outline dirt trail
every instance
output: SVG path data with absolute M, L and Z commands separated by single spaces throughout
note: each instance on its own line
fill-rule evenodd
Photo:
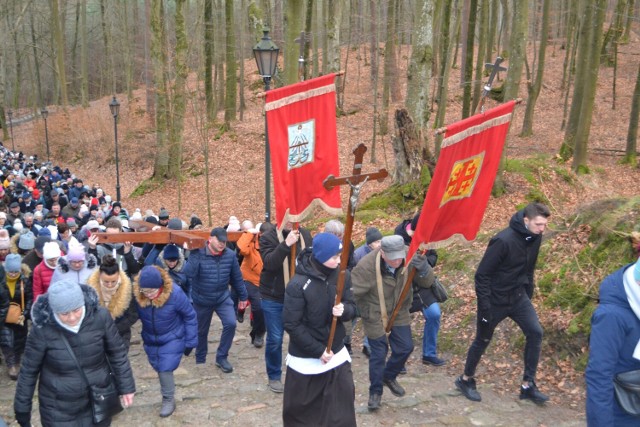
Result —
M 166 420 L 158 417 L 161 397 L 156 373 L 150 368 L 140 342 L 139 323 L 136 324 L 130 356 L 136 380 L 137 390 L 133 407 L 129 408 L 114 419 L 113 426 L 175 426 L 188 425 L 211 426 L 281 426 L 282 395 L 274 394 L 267 389 L 263 349 L 256 349 L 250 344 L 248 320 L 239 325 L 229 359 L 235 368 L 232 374 L 224 374 L 214 365 L 215 351 L 221 328 L 220 322 L 214 317 L 210 338 L 208 361 L 204 367 L 196 366 L 194 356 L 185 358 L 176 373 L 177 411 Z M 353 367 L 356 386 L 356 406 L 358 426 L 540 426 L 569 427 L 585 425 L 584 408 L 567 408 L 552 402 L 543 407 L 519 400 L 517 390 L 511 395 L 501 396 L 493 391 L 493 386 L 485 384 L 478 386 L 484 400 L 479 403 L 468 401 L 458 393 L 453 385 L 455 374 L 444 368 L 427 367 L 421 364 L 418 344 L 408 363 L 408 374 L 399 377 L 399 381 L 408 392 L 403 398 L 394 397 L 388 390 L 384 391 L 382 408 L 377 413 L 369 413 L 366 406 L 368 397 L 368 363 L 360 348 L 354 348 Z M 0 414 L 8 423 L 13 420 L 12 404 L 15 386 L 6 373 L 6 365 L 0 366 Z M 36 400 L 34 402 L 33 426 L 39 426 Z

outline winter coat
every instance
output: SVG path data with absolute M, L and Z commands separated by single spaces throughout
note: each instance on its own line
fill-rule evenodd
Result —
M 330 269 L 319 263 L 313 259 L 311 248 L 307 248 L 299 255 L 295 275 L 287 285 L 283 313 L 283 325 L 290 337 L 288 352 L 293 356 L 307 358 L 320 358 L 325 350 L 329 337 L 332 320 L 332 309 L 335 303 L 338 269 Z M 355 306 L 351 293 L 351 286 L 348 272 L 346 272 L 345 284 L 341 298 L 344 305 L 344 312 L 337 323 L 332 348 L 334 355 L 344 347 L 345 330 L 343 322 L 352 320 L 355 316 L 356 311 Z
M 386 310 L 389 319 L 397 303 L 407 278 L 407 270 L 403 264 L 392 273 L 388 270 L 385 262 L 381 256 L 377 262 L 380 249 L 376 249 L 364 257 L 351 272 L 352 290 L 358 309 L 363 321 L 366 336 L 373 340 L 382 337 L 385 333 L 382 321 L 376 274 L 376 270 L 380 270 Z M 412 290 L 408 291 L 407 297 L 401 303 L 401 307 L 394 322 L 394 326 L 403 326 L 410 325 L 411 319 L 409 311 L 412 300 Z M 429 286 L 429 275 L 422 277 L 416 274 L 412 284 L 424 289 Z
M 24 257 L 23 256 L 22 263 L 27 265 L 31 270 L 33 272 L 38 265 L 42 262 L 43 258 L 39 256 L 35 250 L 36 249 L 31 249 Z
M 95 290 L 98 296 L 98 300 L 100 305 L 108 309 L 109 312 L 114 320 L 117 329 L 122 338 L 126 348 L 129 349 L 131 338 L 131 327 L 138 319 L 138 313 L 135 305 L 132 301 L 133 293 L 133 287 L 130 279 L 121 269 L 119 273 L 120 286 L 111 299 L 108 305 L 105 306 L 101 290 L 100 281 L 100 272 L 97 268 L 87 279 L 87 284 Z
M 239 253 L 243 259 L 240 267 L 243 279 L 257 286 L 260 286 L 260 274 L 263 268 L 263 262 L 260 253 L 260 245 L 256 234 L 248 232 L 244 232 L 240 237 L 236 243 L 237 248 Z
M 290 280 L 289 271 L 289 257 L 292 249 L 286 245 L 285 241 L 288 231 L 284 231 L 281 239 L 279 238 L 277 229 L 274 227 L 262 235 L 259 240 L 260 252 L 263 262 L 263 268 L 260 277 L 260 292 L 262 298 L 280 303 L 284 303 L 285 293 L 285 267 L 287 270 L 287 276 Z M 296 254 L 300 254 L 303 249 L 312 245 L 312 238 L 310 233 L 307 229 L 300 227 L 300 238 L 296 244 Z
M 95 256 L 99 266 L 103 256 L 109 254 L 113 255 L 115 249 L 116 258 L 120 269 L 125 271 L 130 278 L 132 278 L 140 271 L 141 267 L 138 263 L 133 254 L 133 249 L 127 253 L 124 253 L 124 245 L 120 243 L 111 244 L 107 243 L 96 245 L 95 249 L 90 248 L 89 253 Z
M 0 314 L 0 325 L 3 325 L 5 322 L 11 300 L 9 291 L 6 285 L 6 278 L 5 273 L 3 268 L 0 268 Z
M 408 235 L 406 229 L 408 225 L 412 222 L 412 219 L 408 219 L 401 222 L 394 230 L 394 234 L 402 237 L 406 246 L 410 246 L 412 241 L 412 237 Z M 435 267 L 437 263 L 438 256 L 436 250 L 431 249 L 426 251 L 426 256 L 428 261 L 431 267 Z
M 87 284 L 88 279 L 94 271 L 96 271 L 98 264 L 95 256 L 91 254 L 87 254 L 85 257 L 84 265 L 82 269 L 78 271 L 71 269 L 66 256 L 60 257 L 58 261 L 58 265 L 55 270 L 51 279 L 51 282 L 56 282 L 61 280 L 70 281 L 79 284 Z
M 98 305 L 97 293 L 87 286 L 81 285 L 85 301 L 85 315 L 78 333 L 73 333 L 61 327 L 55 319 L 49 304 L 49 297 L 46 293 L 33 304 L 31 316 L 33 323 L 22 362 L 14 399 L 14 409 L 16 413 L 31 413 L 33 396 L 38 382 L 38 396 L 41 421 L 43 426 L 93 426 L 88 387 L 82 375 L 60 337 L 64 334 L 91 385 L 106 386 L 110 380 L 110 363 L 118 393 L 122 395 L 135 392 L 135 384 L 132 372 L 123 343 L 107 310 Z
M 248 297 L 235 253 L 226 247 L 220 255 L 213 255 L 207 244 L 205 247 L 191 253 L 185 272 L 191 284 L 191 296 L 194 303 L 203 306 L 217 306 L 230 297 L 229 284 L 233 287 L 241 301 L 246 301 Z
M 475 274 L 475 286 L 479 311 L 489 311 L 492 305 L 508 306 L 518 301 L 525 293 L 531 299 L 533 295 L 534 283 L 534 271 L 541 243 L 541 234 L 531 234 L 524 225 L 524 211 L 522 210 L 513 215 L 507 228 L 501 231 L 491 239 Z
M 354 261 L 356 265 L 362 258 L 368 254 L 373 250 L 369 245 L 365 244 L 356 249 L 354 253 Z
M 182 250 L 179 251 L 179 256 L 177 264 L 173 269 L 169 269 L 164 259 L 164 248 L 158 257 L 157 257 L 155 265 L 167 271 L 171 277 L 174 283 L 180 286 L 180 287 L 189 298 L 191 294 L 191 286 L 186 273 L 187 266 L 189 261 L 185 259 L 184 254 Z
M 50 268 L 43 259 L 34 269 L 32 285 L 33 285 L 33 301 L 35 302 L 38 297 L 43 294 L 46 293 L 50 285 L 55 269 Z
M 589 426 L 635 426 L 639 425 L 639 419 L 625 413 L 618 404 L 615 398 L 613 380 L 616 374 L 634 370 L 640 370 L 640 361 L 632 357 L 634 350 L 640 339 L 640 320 L 632 310 L 628 301 L 623 282 L 624 272 L 629 268 L 635 268 L 632 263 L 620 269 L 605 278 L 600 287 L 599 298 L 600 302 L 592 317 L 589 360 L 586 371 L 587 398 L 586 405 L 587 422 Z
M 142 323 L 142 337 L 146 354 L 151 365 L 158 372 L 174 371 L 179 365 L 185 349 L 197 347 L 197 322 L 195 310 L 182 290 L 179 286 L 174 286 L 169 274 L 165 271 L 161 271 L 163 282 L 161 294 L 152 301 L 140 292 L 139 277 L 134 281 L 134 291 L 139 317 Z

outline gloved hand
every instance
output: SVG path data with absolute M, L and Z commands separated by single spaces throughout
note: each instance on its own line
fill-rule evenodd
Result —
M 27 412 L 24 413 L 20 412 L 16 412 L 15 415 L 16 420 L 21 427 L 31 427 L 31 423 L 30 421 L 31 417 L 31 413 Z
M 185 355 L 183 356 L 188 356 L 192 353 L 193 349 L 194 348 L 190 347 L 185 349 L 183 354 Z
M 430 266 L 427 259 L 426 255 L 423 255 L 416 253 L 411 260 L 409 264 L 410 267 L 414 267 L 419 275 L 420 276 L 424 276 L 429 273 Z

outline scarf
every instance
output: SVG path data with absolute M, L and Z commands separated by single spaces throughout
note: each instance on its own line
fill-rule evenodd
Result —
M 16 286 L 17 283 L 20 278 L 20 276 L 19 276 L 15 278 L 11 278 L 8 276 L 6 276 L 6 284 L 8 289 L 10 293 L 10 298 L 13 298 L 15 294 Z
M 64 323 L 59 317 L 57 313 L 54 313 L 54 318 L 59 325 L 63 328 L 71 332 L 76 334 L 78 333 L 86 314 L 86 308 L 83 306 L 82 314 L 80 320 L 77 325 L 73 326 L 70 326 Z
M 640 319 L 640 286 L 634 277 L 634 265 L 625 271 L 623 278 L 623 282 L 629 304 L 636 316 Z M 633 353 L 633 358 L 640 360 L 640 339 L 637 344 Z
M 100 279 L 100 292 L 103 302 L 103 306 L 108 307 L 110 302 L 112 298 L 120 287 L 120 281 L 119 279 L 117 284 L 111 288 L 109 288 L 103 285 L 102 281 Z

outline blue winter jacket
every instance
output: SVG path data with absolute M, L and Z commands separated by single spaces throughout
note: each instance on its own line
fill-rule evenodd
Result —
M 180 287 L 174 285 L 167 271 L 161 271 L 163 279 L 162 292 L 156 299 L 151 300 L 141 293 L 138 278 L 134 283 L 134 289 L 139 317 L 142 323 L 142 336 L 144 348 L 151 366 L 158 372 L 174 371 L 179 365 L 185 349 L 197 347 L 197 324 L 196 313 L 188 299 Z
M 592 317 L 592 324 L 589 360 L 586 372 L 587 396 L 586 409 L 588 425 L 593 427 L 610 426 L 640 426 L 640 419 L 626 414 L 618 404 L 615 398 L 613 380 L 616 374 L 640 369 L 640 361 L 632 357 L 634 350 L 640 339 L 640 321 L 629 305 L 623 283 L 623 276 L 626 269 L 634 267 L 632 263 L 620 269 L 605 278 L 600 287 L 600 303 Z
M 229 284 L 234 287 L 240 301 L 246 301 L 248 297 L 235 252 L 227 248 L 219 255 L 213 255 L 207 246 L 190 254 L 185 272 L 191 285 L 191 296 L 194 304 L 205 306 L 217 306 L 230 297 Z

